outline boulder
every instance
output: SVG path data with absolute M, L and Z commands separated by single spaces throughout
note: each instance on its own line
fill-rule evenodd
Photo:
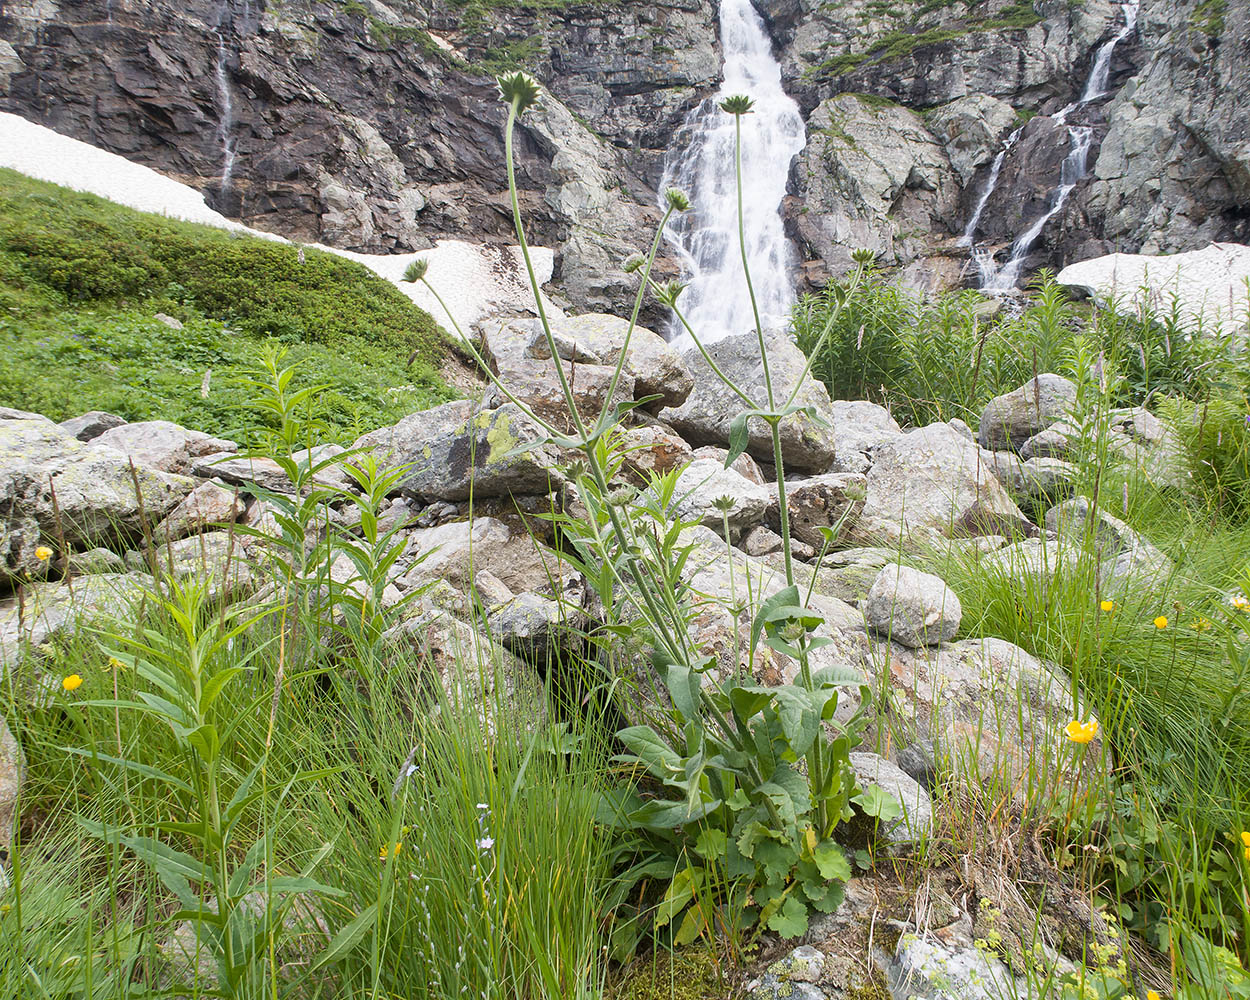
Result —
M 620 428 L 620 439 L 625 451 L 623 458 L 624 467 L 631 472 L 637 482 L 645 484 L 652 474 L 664 474 L 691 461 L 693 456 L 690 446 L 675 432 L 659 424 L 648 424 L 639 426 Z
M 66 563 L 66 572 L 68 576 L 75 577 L 88 574 L 105 573 L 125 573 L 127 568 L 125 560 L 122 556 L 106 548 L 98 547 L 82 552 L 70 553 Z
M 195 483 L 191 479 L 135 465 L 115 450 L 82 443 L 45 417 L 7 409 L 0 414 L 0 583 L 41 571 L 42 563 L 34 557 L 37 549 L 53 540 L 72 548 L 91 547 L 121 537 L 139 534 L 144 526 L 157 523 L 191 491 Z
M 855 773 L 858 784 L 865 789 L 872 784 L 880 787 L 898 803 L 903 814 L 894 820 L 883 823 L 878 835 L 892 845 L 904 845 L 922 842 L 933 832 L 934 812 L 931 798 L 923 786 L 895 764 L 875 753 L 865 752 L 852 752 L 849 756 L 851 767 Z
M 403 494 L 423 500 L 458 500 L 514 494 L 546 494 L 564 481 L 557 468 L 561 458 L 552 446 L 540 444 L 546 434 L 511 403 L 495 409 L 481 409 L 469 401 L 456 401 L 410 415 L 392 427 L 371 432 L 356 440 L 354 448 L 368 448 L 384 467 L 407 466 L 401 485 Z
M 840 537 L 846 537 L 863 507 L 867 491 L 866 477 L 861 474 L 834 472 L 788 483 L 786 500 L 791 536 L 818 551 L 827 545 L 822 529 L 829 529 L 839 524 Z M 780 509 L 778 499 L 775 493 L 770 496 L 767 523 L 773 530 L 780 531 Z
M 982 447 L 992 451 L 1003 450 L 1018 450 L 1030 437 L 1068 415 L 1076 402 L 1076 386 L 1069 379 L 1053 374 L 1040 374 L 1013 391 L 996 397 L 987 404 L 980 417 L 978 440 Z
M 1151 543 L 1121 520 L 1101 509 L 1094 511 L 1088 497 L 1078 496 L 1048 510 L 1045 516 L 1046 527 L 1071 544 L 1080 545 L 1093 517 L 1093 543 L 1098 555 L 1105 581 L 1110 582 L 1136 578 L 1139 582 L 1160 581 L 1175 571 L 1171 560 Z
M 764 519 L 771 497 L 770 492 L 765 487 L 754 484 L 733 470 L 724 468 L 718 461 L 699 459 L 686 466 L 682 471 L 675 487 L 672 516 L 688 521 L 694 521 L 718 531 L 723 530 L 724 515 L 717 505 L 718 499 L 727 498 L 730 503 L 727 513 L 730 532 L 735 538 L 745 529 L 759 523 Z
M 893 544 L 909 536 L 931 541 L 943 536 L 1036 534 L 1034 526 L 1026 519 L 987 466 L 977 445 L 943 422 L 905 433 L 875 449 L 873 465 L 867 476 L 867 495 L 862 513 L 847 535 L 853 544 L 873 545 L 882 542 Z
M 682 406 L 664 409 L 659 415 L 692 444 L 728 446 L 731 421 L 747 407 L 740 398 L 719 379 L 693 345 L 684 351 L 684 359 L 695 376 L 695 387 Z M 806 359 L 786 334 L 772 330 L 766 336 L 770 373 L 778 406 L 799 386 L 796 404 L 813 406 L 828 421 L 831 407 L 825 387 L 805 373 Z M 781 421 L 782 458 L 789 469 L 804 472 L 828 472 L 835 456 L 835 442 L 832 427 L 823 426 L 807 414 L 797 413 Z M 768 405 L 757 338 L 753 332 L 728 336 L 706 347 L 717 366 L 757 404 Z M 749 422 L 748 452 L 764 462 L 773 462 L 772 438 L 764 421 L 755 418 Z
M 1103 768 L 1104 746 L 1100 736 L 1083 748 L 1069 742 L 1063 732 L 1073 717 L 1073 694 L 1060 669 L 1042 662 L 1017 646 L 998 638 L 960 640 L 934 647 L 908 648 L 896 643 L 873 654 L 885 661 L 891 690 L 890 708 L 901 744 L 929 749 L 933 756 L 924 767 L 939 772 L 953 772 L 970 781 L 990 781 L 1023 800 L 1063 793 L 1078 783 L 1093 795 L 1098 782 L 1085 783 L 1086 776 Z
M 962 610 L 958 597 L 940 578 L 905 566 L 889 565 L 881 569 L 868 594 L 863 608 L 867 625 L 877 633 L 909 647 L 937 644 L 954 638 L 960 626 Z
M 572 569 L 554 552 L 523 531 L 515 530 L 502 520 L 490 517 L 477 517 L 470 521 L 459 521 L 412 531 L 405 550 L 399 561 L 400 567 L 407 567 L 397 582 L 402 590 L 442 580 L 463 593 L 469 593 L 478 574 L 487 569 L 514 594 L 529 592 L 550 592 L 554 582 L 562 580 Z
M 834 471 L 866 473 L 872 464 L 871 455 L 876 447 L 899 436 L 902 432 L 897 422 L 885 408 L 871 402 L 836 400 L 830 404 L 834 425 L 835 452 Z
M 744 452 L 735 459 L 728 467 L 751 482 L 761 486 L 769 486 L 769 481 L 764 474 L 760 465 L 750 454 Z M 704 445 L 693 450 L 692 459 L 710 459 L 716 461 L 724 467 L 729 454 L 727 449 L 711 445 Z
M 921 935 L 910 931 L 901 935 L 885 972 L 891 996 L 919 1000 L 1023 1000 L 1034 995 L 1027 982 L 1018 980 L 992 950 L 961 943 L 948 943 L 931 934 Z
M 90 411 L 77 417 L 71 418 L 60 422 L 59 426 L 68 434 L 83 442 L 91 441 L 110 429 L 122 426 L 126 423 L 125 419 L 117 415 L 102 411 Z
M 574 429 L 563 387 L 555 368 L 557 364 L 562 368 L 578 413 L 584 422 L 593 425 L 604 408 L 627 402 L 634 398 L 635 387 L 633 375 L 623 372 L 613 388 L 614 368 L 606 366 L 510 357 L 498 361 L 498 378 L 511 395 L 526 406 L 538 417 L 569 434 Z M 482 406 L 493 408 L 508 404 L 508 399 L 497 387 L 491 386 L 483 396 Z
M 6 857 L 11 846 L 15 823 L 18 818 L 16 811 L 26 770 L 26 763 L 22 747 L 11 731 L 4 716 L 0 716 L 0 850 L 4 850 Z M 8 874 L 0 866 L 0 877 Z M 3 882 L 7 887 L 7 877 Z
M 657 395 L 661 397 L 652 408 L 681 406 L 694 387 L 694 376 L 681 354 L 662 337 L 645 327 L 635 326 L 630 336 L 623 371 L 631 376 L 635 398 Z M 563 342 L 575 352 L 601 359 L 599 363 L 614 367 L 624 346 L 629 321 L 608 314 L 590 313 L 561 319 L 552 331 L 557 335 L 557 350 Z M 526 352 L 532 358 L 549 358 L 551 350 L 536 320 Z
M 175 540 L 211 527 L 217 527 L 236 521 L 243 513 L 246 505 L 236 490 L 227 489 L 213 482 L 205 482 L 196 487 L 179 505 L 172 510 L 153 532 L 153 541 Z
M 1014 452 L 999 451 L 986 454 L 988 463 L 1001 484 L 1018 500 L 1045 503 L 1054 503 L 1070 494 L 1079 476 L 1079 468 L 1073 464 L 1055 457 L 1035 456 L 1024 461 Z M 1028 441 L 1035 441 L 1042 435 L 1036 435 Z
M 212 454 L 237 452 L 238 448 L 234 442 L 213 437 L 200 431 L 190 430 L 168 421 L 155 420 L 123 424 L 104 431 L 91 440 L 94 445 L 112 448 L 124 454 L 136 464 L 167 472 L 185 474 L 191 472 L 194 460 Z
M 206 594 L 209 601 L 236 596 L 250 588 L 253 582 L 253 576 L 241 539 L 228 531 L 211 531 L 158 545 L 148 554 L 161 573 L 171 575 L 176 579 L 202 582 L 207 588 Z
M 35 583 L 23 588 L 20 602 L 15 596 L 0 601 L 0 670 L 17 662 L 26 648 L 36 648 L 48 641 L 73 638 L 81 628 L 113 621 L 124 622 L 134 627 L 134 606 L 153 591 L 155 584 L 151 576 L 141 573 L 107 573 L 84 576 L 69 583 Z

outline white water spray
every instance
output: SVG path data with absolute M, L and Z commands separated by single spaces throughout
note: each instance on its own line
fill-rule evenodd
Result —
M 683 128 L 692 135 L 687 149 L 668 155 L 660 192 L 676 186 L 689 196 L 693 210 L 670 224 L 664 235 L 676 248 L 689 284 L 678 305 L 701 340 L 712 342 L 731 334 L 753 331 L 756 325 L 743 273 L 738 237 L 738 204 L 735 169 L 735 120 L 717 106 L 725 97 L 742 94 L 754 100 L 753 112 L 742 117 L 742 209 L 747 255 L 761 323 L 767 328 L 786 325 L 795 296 L 794 277 L 797 255 L 785 235 L 779 207 L 785 195 L 790 163 L 806 144 L 805 127 L 797 105 L 782 89 L 780 69 L 760 18 L 748 0 L 721 0 L 719 15 L 725 79 L 717 94 L 692 111 Z M 687 337 L 676 321 L 669 335 L 676 342 Z
M 974 249 L 973 259 L 978 269 L 980 289 L 993 292 L 1009 292 L 1015 288 L 1029 253 L 1050 220 L 1062 210 L 1075 187 L 1088 174 L 1088 155 L 1094 134 L 1088 127 L 1068 126 L 1070 150 L 1061 167 L 1059 184 L 1047 196 L 1048 209 L 1032 225 L 1013 242 L 1007 262 L 1000 269 L 989 249 Z M 1125 25 L 1115 36 L 1098 48 L 1088 77 L 1079 99 L 1050 117 L 1058 123 L 1065 124 L 1068 117 L 1077 108 L 1106 96 L 1113 52 L 1117 45 L 1135 31 L 1140 0 L 1131 0 L 1121 5 Z M 1010 134 L 995 159 L 981 195 L 957 245 L 972 246 L 982 214 L 997 185 L 1004 160 L 1023 131 L 1023 127 Z
M 228 76 L 228 48 L 226 42 L 228 0 L 222 0 L 218 9 L 217 25 L 214 32 L 217 40 L 214 79 L 217 99 L 218 121 L 216 132 L 222 153 L 222 163 L 220 179 L 220 188 L 223 193 L 229 189 L 235 164 L 234 110 L 232 93 Z

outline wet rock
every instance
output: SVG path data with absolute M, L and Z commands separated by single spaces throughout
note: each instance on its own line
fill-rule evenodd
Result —
M 741 399 L 723 384 L 692 345 L 683 356 L 695 379 L 695 387 L 681 407 L 663 409 L 660 416 L 692 444 L 728 446 L 731 421 L 745 408 Z M 835 442 L 831 428 L 822 426 L 805 414 L 793 414 L 781 422 L 782 453 L 786 467 L 801 472 L 827 472 L 835 456 Z M 763 374 L 756 334 L 732 334 L 706 348 L 723 372 L 757 402 L 766 403 Z M 806 358 L 784 333 L 770 331 L 767 335 L 770 371 L 776 396 L 783 401 L 791 393 L 806 369 Z M 800 387 L 795 403 L 814 407 L 829 418 L 829 401 L 826 389 L 807 374 Z M 759 460 L 772 462 L 772 437 L 763 420 L 750 421 L 748 451 Z
M 962 615 L 962 610 L 958 597 L 940 578 L 905 566 L 889 565 L 882 569 L 870 589 L 864 605 L 866 623 L 877 633 L 909 647 L 937 644 L 953 638 L 958 631 Z
M 560 458 L 551 446 L 538 444 L 546 434 L 511 403 L 495 409 L 480 409 L 469 401 L 456 401 L 407 416 L 396 425 L 366 434 L 355 442 L 354 448 L 368 448 L 382 465 L 389 467 L 404 465 L 409 467 L 400 487 L 406 495 L 423 500 L 462 501 L 470 496 L 481 497 L 548 493 L 564 480 L 556 468 Z M 523 453 L 516 452 L 524 445 L 534 445 Z
M 990 163 L 1000 149 L 1005 138 L 1016 125 L 1017 114 L 1010 104 L 987 94 L 969 94 L 934 109 L 926 115 L 926 123 L 944 148 L 961 185 L 966 187 L 973 179 L 977 169 Z
M 213 437 L 200 431 L 190 430 L 168 421 L 155 420 L 123 424 L 104 431 L 92 439 L 92 445 L 112 448 L 124 454 L 136 464 L 162 471 L 183 474 L 190 473 L 195 460 L 208 455 L 237 451 L 237 445 L 233 442 Z
M 913 430 L 877 447 L 867 479 L 867 496 L 862 513 L 847 535 L 853 544 L 895 543 L 902 537 L 914 536 L 931 541 L 946 536 L 1016 534 L 1031 535 L 1037 532 L 1011 499 L 985 463 L 977 446 L 944 422 Z
M 91 441 L 107 431 L 125 424 L 125 419 L 117 415 L 101 411 L 90 411 L 79 416 L 62 421 L 59 425 L 66 433 L 83 442 Z
M 795 220 L 801 241 L 812 255 L 824 260 L 835 277 L 853 268 L 849 253 L 857 247 L 872 250 L 885 265 L 905 264 L 929 250 L 934 232 L 953 230 L 958 223 L 958 184 L 946 152 L 916 112 L 889 101 L 847 92 L 820 103 L 808 119 L 808 134 L 813 137 L 799 157 L 795 176 L 808 211 Z
M 7 410 L 0 414 L 0 583 L 41 571 L 42 563 L 34 557 L 37 549 L 51 540 L 76 548 L 86 548 L 139 533 L 144 525 L 158 522 L 189 493 L 195 484 L 191 479 L 138 466 L 133 469 L 125 456 L 114 450 L 80 442 L 49 420 L 36 414 Z
M 1053 374 L 1040 374 L 1015 390 L 994 398 L 987 404 L 980 417 L 978 441 L 982 447 L 992 451 L 1017 449 L 1035 434 L 1068 415 L 1076 403 L 1076 387 L 1069 379 Z

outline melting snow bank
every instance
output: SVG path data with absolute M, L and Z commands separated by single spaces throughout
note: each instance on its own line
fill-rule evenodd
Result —
M 249 228 L 210 209 L 200 192 L 149 168 L 8 113 L 0 112 L 0 165 L 37 179 L 96 195 L 134 209 L 286 243 L 280 236 Z M 406 267 L 417 257 L 429 260 L 428 280 L 440 293 L 461 329 L 468 333 L 471 327 L 489 315 L 534 312 L 534 306 L 519 247 L 440 240 L 433 249 L 413 253 L 388 255 L 362 254 L 321 245 L 311 247 L 359 262 L 396 286 L 450 332 L 456 330 L 449 316 L 424 286 L 401 281 Z M 530 248 L 538 279 L 543 285 L 552 278 L 554 251 L 544 248 Z M 557 315 L 560 311 L 544 299 L 544 305 Z
M 1175 302 L 1183 328 L 1192 331 L 1201 330 L 1226 336 L 1250 334 L 1250 246 L 1230 243 L 1214 243 L 1201 250 L 1164 256 L 1113 254 L 1067 266 L 1056 276 L 1059 284 L 1086 292 L 1102 305 L 1112 307 L 1121 312 L 1135 312 L 1144 305 L 1167 315 Z

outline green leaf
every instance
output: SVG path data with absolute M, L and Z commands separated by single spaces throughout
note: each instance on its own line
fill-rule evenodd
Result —
M 733 710 L 739 721 L 744 723 L 752 718 L 770 702 L 773 692 L 771 688 L 759 686 L 738 686 L 732 688 L 729 693 L 730 700 Z
M 727 835 L 723 830 L 708 827 L 701 830 L 695 842 L 695 852 L 706 860 L 713 861 L 721 858 L 725 853 L 727 845 Z
M 347 924 L 342 927 L 314 963 L 310 971 L 315 972 L 339 961 L 370 931 L 376 922 L 378 906 L 376 902 L 369 905 Z
M 808 926 L 808 917 L 807 908 L 794 896 L 787 898 L 778 911 L 772 914 L 767 921 L 767 926 L 783 938 L 796 938 L 806 933 Z
M 828 880 L 835 880 L 841 882 L 849 881 L 851 877 L 851 870 L 849 862 L 842 848 L 832 840 L 826 840 L 817 846 L 813 853 L 813 857 L 822 877 Z
M 117 765 L 145 777 L 160 781 L 168 787 L 192 795 L 192 788 L 188 783 L 156 767 L 138 762 L 72 747 L 61 747 L 64 752 L 89 759 L 94 759 Z
M 897 799 L 880 786 L 876 784 L 870 784 L 851 799 L 868 816 L 876 818 L 883 823 L 889 823 L 901 817 L 903 811 Z
M 780 590 L 766 599 L 762 602 L 752 624 L 750 645 L 752 649 L 758 644 L 759 638 L 766 625 L 770 620 L 769 616 L 775 608 L 798 604 L 800 599 L 797 585 L 792 585 Z
M 667 779 L 680 772 L 682 763 L 680 755 L 675 751 L 649 726 L 636 726 L 621 730 L 617 735 L 621 742 L 646 766 L 648 771 L 658 778 Z
M 703 818 L 721 805 L 720 800 L 716 799 L 692 805 L 687 802 L 671 802 L 663 800 L 649 800 L 629 814 L 629 820 L 633 825 L 660 831 L 669 831 Z
M 694 869 L 688 867 L 676 873 L 656 907 L 654 918 L 654 926 L 658 928 L 666 925 L 693 901 L 700 879 Z
M 754 411 L 747 410 L 738 413 L 731 421 L 728 438 L 728 451 L 725 461 L 725 468 L 729 468 L 745 451 L 749 444 L 749 430 L 748 423 L 749 417 L 753 415 Z

